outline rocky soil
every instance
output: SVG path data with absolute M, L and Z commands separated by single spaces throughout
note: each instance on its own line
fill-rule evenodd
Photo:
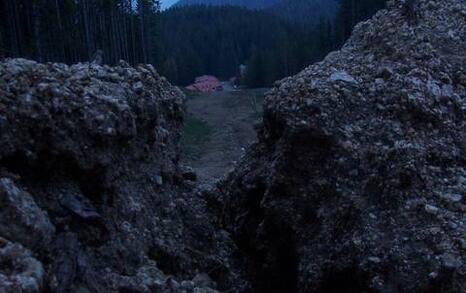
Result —
M 22 59 L 12 59 L 0 63 L 0 292 L 208 292 L 241 288 L 243 282 L 230 256 L 234 251 L 234 244 L 225 232 L 216 225 L 206 203 L 195 191 L 189 175 L 179 165 L 178 138 L 183 121 L 184 103 L 182 93 L 158 75 L 151 66 L 130 67 L 123 62 L 115 67 L 81 64 L 70 66 L 59 64 L 40 64 Z
M 465 0 L 398 1 L 389 1 L 388 10 L 380 11 L 373 19 L 358 25 L 351 38 L 341 51 L 330 54 L 323 62 L 311 66 L 296 76 L 282 80 L 267 94 L 264 109 L 264 123 L 259 132 L 259 138 L 240 165 L 220 187 L 219 208 L 223 213 L 226 226 L 245 255 L 251 280 L 256 292 L 464 292 L 466 288 L 466 9 Z
M 330 54 L 323 62 L 311 66 L 296 76 L 282 80 L 266 95 L 262 125 L 258 129 L 258 140 L 228 177 L 210 192 L 199 192 L 191 180 L 196 176 L 180 166 L 178 144 L 184 109 L 184 96 L 149 66 L 130 67 L 122 61 L 118 66 L 42 64 L 22 59 L 10 59 L 0 62 L 0 292 L 424 292 L 465 292 L 466 286 L 466 51 L 466 2 L 462 0 L 390 0 L 387 10 L 381 11 L 372 19 L 357 26 L 351 38 L 341 51 Z

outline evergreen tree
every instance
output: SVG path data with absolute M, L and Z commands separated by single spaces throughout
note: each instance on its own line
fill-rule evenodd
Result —
M 160 5 L 158 0 L 1 0 L 0 5 L 0 57 L 24 57 L 44 61 L 56 61 L 70 63 L 89 60 L 94 53 L 99 49 L 103 50 L 104 61 L 108 63 L 114 63 L 123 58 L 133 63 L 142 62 L 153 62 L 155 53 L 156 21 Z
M 71 63 L 89 60 L 97 50 L 102 49 L 104 63 L 115 63 L 122 59 L 135 63 L 155 63 L 162 74 L 175 84 L 182 85 L 190 83 L 197 75 L 212 74 L 224 80 L 237 75 L 241 64 L 247 65 L 245 84 L 251 87 L 269 86 L 276 80 L 296 73 L 308 65 L 323 58 L 329 52 L 338 48 L 349 36 L 354 25 L 358 22 L 366 19 L 384 6 L 386 0 L 338 0 L 336 15 L 322 14 L 318 21 L 303 21 L 316 4 L 322 5 L 323 1 L 290 0 L 282 1 L 283 5 L 273 6 L 283 8 L 259 11 L 229 6 L 216 7 L 202 6 L 176 7 L 160 13 L 160 4 L 158 0 L 1 0 L 0 5 L 0 57 L 24 57 L 41 61 L 57 61 Z M 291 12 L 299 10 L 305 14 L 299 16 Z M 279 16 L 294 15 L 299 19 Z M 335 10 L 330 4 L 329 11 Z
M 259 80 L 254 82 L 255 85 L 266 86 L 271 85 L 275 80 L 297 72 L 305 66 L 315 60 L 310 57 L 307 44 L 312 42 L 313 32 L 301 24 L 295 23 L 263 11 L 253 11 L 238 7 L 188 6 L 190 7 L 175 7 L 160 14 L 160 44 L 159 67 L 163 75 L 170 75 L 173 69 L 166 68 L 167 60 L 177 60 L 176 64 L 177 80 L 170 79 L 174 84 L 185 85 L 193 81 L 197 74 L 211 74 L 223 79 L 227 79 L 238 74 L 238 69 L 241 64 L 257 63 L 260 58 L 264 68 L 254 67 L 264 73 Z M 195 69 L 192 65 L 193 61 L 186 57 L 192 55 L 200 65 Z M 255 69 L 249 69 L 251 75 Z
M 217 7 L 197 5 L 186 7 L 175 7 L 162 13 L 160 19 L 160 42 L 159 61 L 161 73 L 168 76 L 173 83 L 183 85 L 192 82 L 197 75 L 212 74 L 224 80 L 236 75 L 241 64 L 247 64 L 245 84 L 250 87 L 258 87 L 269 86 L 276 80 L 298 72 L 306 66 L 323 58 L 331 51 L 336 49 L 346 41 L 356 23 L 369 17 L 384 6 L 386 0 L 338 0 L 337 13 L 333 16 L 322 15 L 316 25 L 302 20 L 295 21 L 287 17 L 277 17 L 288 11 L 296 11 L 305 4 L 308 10 L 321 0 L 312 2 L 285 0 L 284 11 L 252 11 L 238 7 L 228 6 Z M 177 68 L 167 68 L 168 63 Z
M 351 34 L 353 28 L 358 22 L 366 20 L 372 16 L 375 12 L 385 7 L 386 0 L 339 0 L 339 7 L 337 13 L 336 22 L 337 32 L 336 30 L 338 44 L 342 44 L 348 39 Z

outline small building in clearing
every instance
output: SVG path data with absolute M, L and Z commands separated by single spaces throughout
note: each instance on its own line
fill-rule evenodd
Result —
M 220 86 L 220 82 L 215 76 L 207 75 L 202 75 L 204 76 L 197 77 L 194 82 L 194 83 L 186 87 L 186 89 L 194 91 L 207 92 L 209 92 L 215 90 Z

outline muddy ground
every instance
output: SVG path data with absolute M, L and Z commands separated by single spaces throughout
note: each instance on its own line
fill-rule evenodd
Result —
M 233 90 L 205 93 L 187 93 L 187 114 L 181 146 L 183 163 L 194 168 L 198 176 L 199 183 L 211 185 L 224 176 L 236 163 L 241 157 L 246 149 L 257 137 L 253 126 L 260 121 L 264 89 L 254 89 L 252 90 Z

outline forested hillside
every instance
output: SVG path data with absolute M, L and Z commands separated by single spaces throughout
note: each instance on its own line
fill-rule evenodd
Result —
M 283 0 L 274 5 L 267 9 L 275 15 L 278 15 L 292 21 L 296 21 L 309 24 L 317 24 L 321 18 L 334 20 L 338 5 L 338 0 Z
M 387 0 L 338 0 L 338 7 L 335 24 L 334 33 L 335 42 L 339 45 L 336 46 L 341 46 L 350 36 L 354 26 L 361 21 L 369 19 L 374 13 L 381 9 L 385 7 Z
M 122 58 L 132 64 L 143 63 L 152 63 L 175 84 L 184 85 L 189 83 L 197 76 L 203 74 L 213 74 L 224 80 L 236 75 L 241 64 L 247 65 L 246 77 L 241 81 L 248 87 L 270 86 L 275 80 L 297 72 L 309 64 L 321 59 L 329 52 L 336 49 L 349 37 L 352 27 L 359 21 L 367 18 L 384 5 L 385 0 L 341 0 L 337 2 L 317 0 L 245 1 L 233 1 L 219 0 L 214 3 L 228 3 L 242 6 L 202 6 L 196 5 L 176 6 L 159 14 L 160 4 L 158 0 L 90 0 L 86 1 L 66 0 L 59 1 L 49 0 L 38 1 L 18 0 L 0 1 L 0 57 L 24 57 L 40 61 L 55 61 L 69 63 L 91 60 L 98 50 L 103 50 L 103 63 L 114 64 Z M 248 8 L 264 8 L 268 9 L 257 10 Z
M 108 63 L 114 63 L 121 59 L 134 63 L 139 62 L 150 63 L 155 61 L 156 16 L 159 10 L 159 0 L 89 0 L 85 1 L 65 0 L 58 1 L 54 0 L 32 1 L 28 0 L 2 0 L 0 4 L 0 57 L 26 57 L 41 61 L 57 61 L 71 63 L 89 60 L 98 49 L 103 50 L 104 61 Z
M 240 7 L 195 5 L 175 7 L 160 14 L 160 35 L 159 68 L 161 73 L 177 84 L 184 85 L 189 83 L 197 76 L 203 74 L 213 74 L 223 79 L 229 78 L 237 74 L 239 66 L 243 64 L 247 66 L 246 76 L 243 82 L 247 87 L 258 87 L 269 86 L 276 80 L 298 72 L 306 66 L 323 58 L 327 53 L 340 47 L 349 36 L 352 28 L 356 23 L 369 17 L 384 6 L 386 0 L 340 0 L 332 9 L 327 2 L 328 10 L 317 20 L 309 21 L 308 15 L 319 13 L 316 5 L 323 1 L 309 1 L 290 0 L 284 4 L 289 10 L 281 9 L 262 11 L 250 10 Z M 297 17 L 277 17 L 277 15 L 292 15 L 295 10 Z M 292 2 L 296 6 L 287 6 Z
M 274 5 L 278 3 L 283 0 L 181 0 L 176 3 L 177 6 L 198 5 L 198 4 L 213 5 L 219 6 L 224 5 L 232 5 L 239 6 L 251 9 L 263 9 Z
M 263 10 L 273 14 L 284 17 L 289 20 L 310 23 L 314 24 L 318 22 L 320 17 L 329 18 L 333 19 L 335 15 L 338 0 L 181 0 L 176 3 L 177 7 L 193 5 L 208 5 L 223 6 L 227 5 L 238 6 L 250 9 Z
M 248 10 L 238 7 L 191 6 L 171 9 L 161 14 L 160 27 L 161 48 L 160 53 L 161 58 L 160 69 L 163 74 L 176 84 L 186 84 L 192 81 L 194 76 L 209 73 L 224 79 L 235 75 L 238 71 L 240 64 L 245 64 L 256 70 L 254 80 L 249 81 L 251 86 L 262 86 L 270 83 L 279 78 L 297 71 L 317 57 L 313 55 L 316 50 L 308 50 L 315 45 L 311 41 L 313 34 L 301 26 L 292 24 L 284 20 L 262 12 Z

